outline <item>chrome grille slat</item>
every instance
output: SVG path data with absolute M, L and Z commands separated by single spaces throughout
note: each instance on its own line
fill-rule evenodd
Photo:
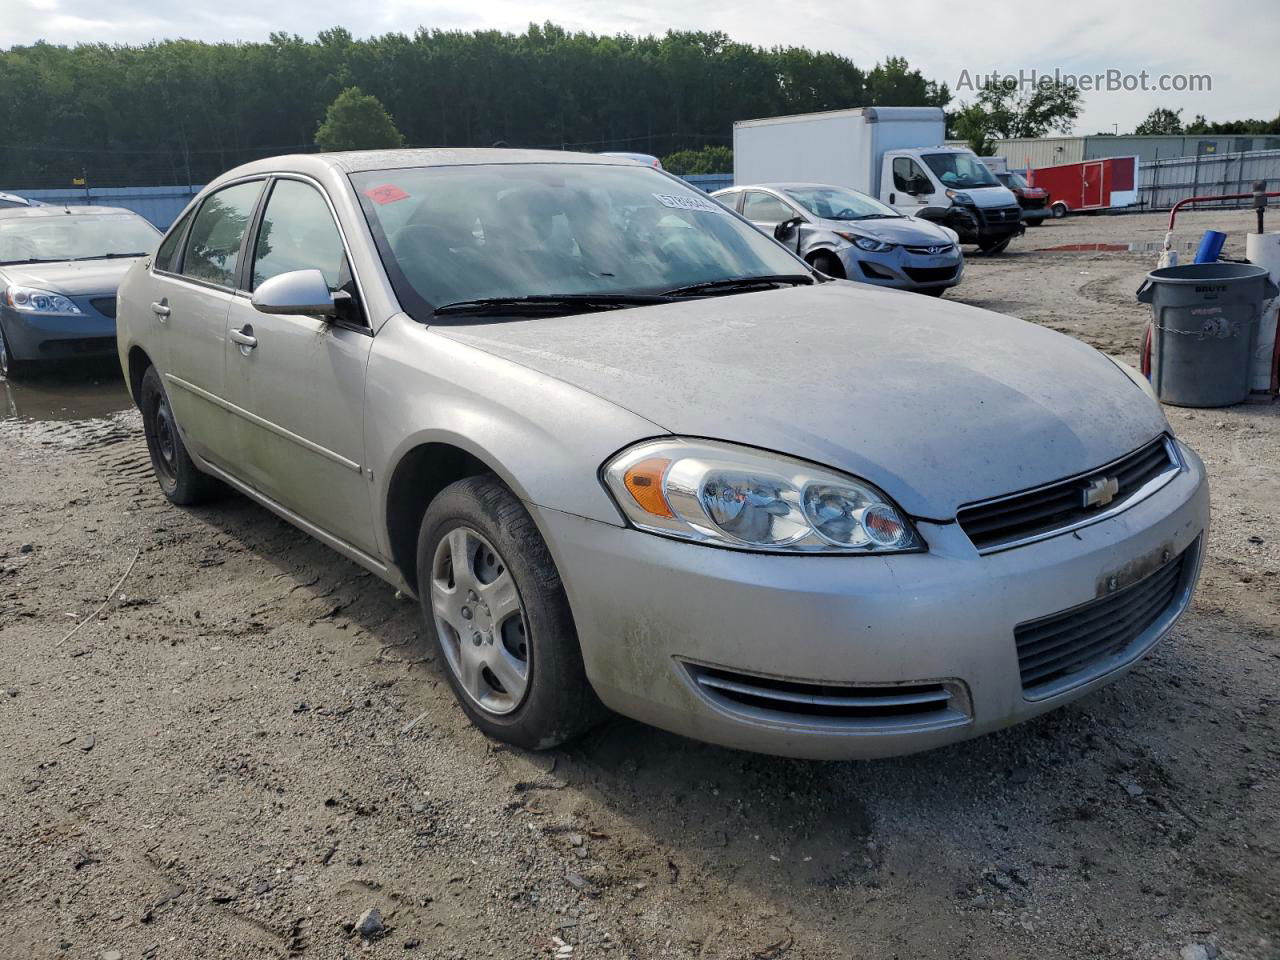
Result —
M 769 699 L 823 706 L 862 707 L 873 707 L 919 704 L 945 703 L 952 696 L 944 689 L 905 695 L 865 696 L 854 695 L 845 697 L 812 695 L 768 688 L 704 675 L 699 677 L 697 682 L 702 686 Z
M 956 682 L 924 682 L 900 684 L 837 684 L 790 680 L 729 670 L 724 668 L 685 663 L 685 668 L 701 694 L 720 706 L 758 719 L 862 728 L 945 726 L 968 722 L 968 699 Z
M 1022 624 L 1014 629 L 1022 687 L 1029 695 L 1048 690 L 1072 676 L 1131 648 L 1185 596 L 1184 585 L 1189 570 L 1194 564 L 1198 541 L 1178 556 L 1144 578 L 1109 595 L 1056 614 Z
M 1029 490 L 1014 493 L 961 507 L 957 514 L 958 523 L 980 552 L 993 552 L 1072 530 L 1118 512 L 1157 489 L 1181 468 L 1170 438 L 1162 436 L 1114 462 L 1076 476 Z M 1085 505 L 1084 492 L 1091 482 L 1103 479 L 1114 480 L 1118 488 L 1109 503 L 1091 507 Z

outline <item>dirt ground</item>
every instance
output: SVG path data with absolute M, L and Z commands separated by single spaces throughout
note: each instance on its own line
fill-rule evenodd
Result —
M 1274 958 L 1280 955 L 1280 685 L 1280 403 L 1167 413 L 1177 432 L 1205 458 L 1213 482 L 1214 522 L 1200 592 L 1175 633 L 1127 678 L 1066 708 L 1006 732 L 922 755 L 861 764 L 795 762 L 708 747 L 617 719 L 570 748 L 535 756 L 490 743 L 467 723 L 421 637 L 416 608 L 378 581 L 239 496 L 194 511 L 169 507 L 152 480 L 138 420 L 108 368 L 22 386 L 0 383 L 0 955 L 8 958 L 541 957 L 731 960 L 890 958 Z M 1032 229 L 1001 258 L 973 258 L 955 298 L 1048 325 L 1135 362 L 1144 309 L 1132 298 L 1153 254 L 1036 251 L 1070 243 L 1160 241 L 1163 216 L 1073 218 Z M 1210 226 L 1230 230 L 1238 252 L 1248 213 L 1182 216 L 1183 240 Z M 369 907 L 380 910 L 386 933 L 368 942 L 350 929 Z M 109 604 L 68 640 L 62 639 L 111 594 Z

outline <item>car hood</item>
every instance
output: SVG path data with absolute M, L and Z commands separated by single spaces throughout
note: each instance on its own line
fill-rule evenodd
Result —
M 846 471 L 878 485 L 913 516 L 949 521 L 962 504 L 1061 479 L 1115 460 L 1168 429 L 1161 410 L 1112 361 L 1080 341 L 1011 317 L 913 294 L 840 282 L 569 317 L 431 326 L 433 332 L 552 376 L 626 408 L 673 434 L 724 440 L 776 451 Z
M 847 220 L 820 220 L 821 226 L 832 231 L 849 232 L 900 245 L 918 245 L 951 244 L 952 237 L 938 225 L 925 220 L 908 217 L 887 219 Z
M 19 264 L 0 266 L 0 274 L 10 283 L 28 286 L 70 296 L 114 293 L 130 267 L 140 258 L 75 261 L 47 263 Z

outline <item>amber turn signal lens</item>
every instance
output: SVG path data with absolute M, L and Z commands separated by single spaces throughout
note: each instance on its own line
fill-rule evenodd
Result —
M 624 485 L 638 505 L 649 514 L 666 518 L 674 518 L 674 514 L 667 502 L 662 487 L 662 482 L 665 471 L 672 461 L 664 458 L 649 458 L 632 465 L 624 474 Z

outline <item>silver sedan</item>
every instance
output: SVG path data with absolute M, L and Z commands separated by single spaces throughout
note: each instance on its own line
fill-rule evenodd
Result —
M 844 187 L 805 183 L 775 183 L 727 188 L 711 195 L 792 249 L 807 262 L 829 276 L 938 296 L 961 282 L 965 265 L 955 231 L 930 221 L 907 217 L 868 195 Z
M 667 174 L 623 160 L 558 152 L 407 150 L 275 158 L 236 168 L 208 186 L 120 287 L 118 347 L 163 494 L 189 505 L 234 488 L 419 600 L 428 637 L 462 708 L 487 735 L 533 749 L 564 743 L 613 711 L 717 744 L 799 757 L 862 758 L 931 748 L 1025 720 L 1115 680 L 1168 633 L 1190 601 L 1210 512 L 1203 465 L 1179 442 L 1141 378 L 1080 342 L 1041 327 L 957 304 L 929 303 L 821 275 L 731 211 Z

